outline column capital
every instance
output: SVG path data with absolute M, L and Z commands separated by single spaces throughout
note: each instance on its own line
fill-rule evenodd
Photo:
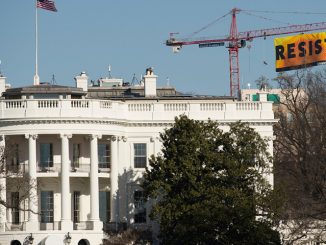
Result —
M 125 136 L 119 136 L 118 135 L 117 140 L 120 141 L 126 142 L 127 141 L 127 137 Z
M 156 141 L 162 142 L 162 141 L 161 137 L 151 137 L 150 140 L 150 142 L 154 143 Z
M 112 135 L 109 137 L 109 141 L 110 140 L 114 142 L 115 141 L 121 141 L 126 142 L 127 141 L 127 137 L 126 136 L 122 136 Z
M 72 134 L 60 134 L 60 138 L 68 138 L 68 139 L 72 138 Z
M 38 138 L 38 134 L 25 134 L 25 138 L 27 139 L 32 138 L 34 140 L 36 140 Z
M 90 137 L 90 139 L 96 139 L 94 138 L 101 139 L 102 137 L 102 135 L 100 134 L 91 134 Z

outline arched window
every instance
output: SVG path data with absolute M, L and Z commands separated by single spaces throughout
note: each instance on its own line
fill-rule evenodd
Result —
M 81 239 L 78 243 L 78 245 L 90 245 L 89 241 L 86 239 Z
M 10 244 L 11 245 L 21 245 L 21 242 L 17 240 L 12 240 Z

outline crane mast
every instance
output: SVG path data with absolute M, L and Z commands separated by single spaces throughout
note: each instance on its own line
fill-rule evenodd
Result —
M 238 96 L 238 95 L 240 88 L 240 84 L 239 63 L 239 46 L 238 41 L 239 43 L 238 35 L 236 19 L 236 14 L 239 10 L 235 8 L 233 9 L 232 10 L 232 18 L 230 32 L 230 37 L 231 41 L 229 43 L 229 54 L 230 74 L 230 95 L 233 96 Z
M 198 38 L 176 39 L 173 34 L 175 33 L 170 33 L 170 38 L 166 42 L 166 46 L 172 46 L 174 52 L 179 52 L 184 45 L 191 45 L 198 44 L 201 48 L 201 45 L 207 45 L 207 47 L 224 46 L 224 43 L 227 42 L 226 47 L 229 51 L 230 85 L 230 95 L 234 97 L 238 97 L 240 88 L 240 78 L 239 55 L 239 49 L 245 47 L 246 41 L 251 41 L 256 38 L 271 36 L 284 35 L 282 34 L 300 33 L 308 31 L 321 30 L 326 30 L 326 22 L 313 23 L 309 24 L 297 25 L 291 25 L 284 27 L 280 27 L 256 30 L 247 31 L 243 32 L 238 32 L 237 27 L 237 23 L 236 16 L 242 9 L 235 8 L 230 11 L 232 17 L 230 30 L 230 34 L 222 38 L 218 37 L 206 38 Z

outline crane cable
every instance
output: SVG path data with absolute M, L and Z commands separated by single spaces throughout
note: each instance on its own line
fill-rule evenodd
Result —
M 260 13 L 279 14 L 298 14 L 317 15 L 326 15 L 326 12 L 310 12 L 290 11 L 274 11 L 254 10 L 247 10 L 241 9 L 241 12 L 243 12 L 248 15 L 249 15 L 263 19 L 280 23 L 288 25 L 292 25 L 290 23 L 286 22 L 284 22 L 258 15 L 252 14 L 255 13 Z M 233 12 L 231 11 L 229 11 L 229 12 L 214 20 L 209 23 L 198 30 L 188 35 L 188 36 L 184 38 L 187 39 L 191 38 L 201 32 L 207 29 L 211 26 L 218 22 Z
M 253 14 L 245 10 L 242 11 L 242 12 L 250 16 L 252 16 L 266 20 L 271 21 L 272 21 L 283 24 L 290 25 L 291 25 L 291 23 L 285 22 L 270 18 L 264 16 L 258 15 Z
M 214 20 L 198 30 L 194 32 L 187 37 L 185 38 L 190 38 L 201 32 L 206 29 L 213 25 L 219 21 L 227 16 L 231 13 L 231 11 L 218 18 Z
M 251 12 L 264 13 L 281 14 L 299 14 L 316 15 L 326 15 L 326 12 L 308 12 L 292 11 L 270 11 L 254 10 L 241 10 L 244 11 Z

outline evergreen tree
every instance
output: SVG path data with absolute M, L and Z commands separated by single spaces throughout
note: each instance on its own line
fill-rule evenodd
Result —
M 162 154 L 150 158 L 150 166 L 146 171 L 142 185 L 148 197 L 155 200 L 151 213 L 151 218 L 159 221 L 161 241 L 165 244 L 281 244 L 278 232 L 272 229 L 276 218 L 275 211 L 279 207 L 277 197 L 265 177 L 270 173 L 271 157 L 267 150 L 267 144 L 254 129 L 250 128 L 248 124 L 240 122 L 230 124 L 229 131 L 225 132 L 221 130 L 216 122 L 211 121 L 205 122 L 192 120 L 183 115 L 176 119 L 173 127 L 165 130 L 161 135 L 163 143 Z

